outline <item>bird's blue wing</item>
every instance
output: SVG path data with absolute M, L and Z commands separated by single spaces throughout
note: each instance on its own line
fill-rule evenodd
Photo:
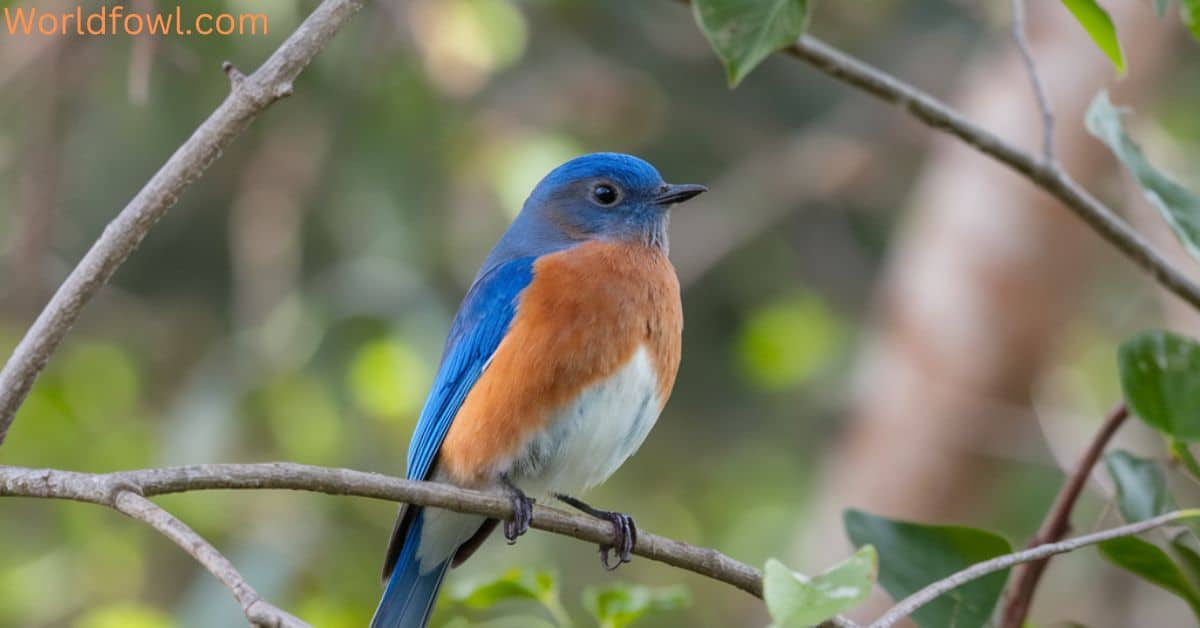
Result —
M 532 281 L 534 257 L 525 257 L 501 264 L 478 279 L 464 298 L 450 331 L 438 373 L 415 430 L 408 452 L 407 478 L 417 480 L 427 479 L 434 460 L 456 414 L 506 333 L 516 312 L 518 296 Z

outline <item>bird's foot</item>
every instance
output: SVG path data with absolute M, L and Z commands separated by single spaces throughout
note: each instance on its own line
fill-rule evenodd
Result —
M 554 494 L 557 499 L 578 510 L 597 518 L 609 521 L 613 526 L 614 536 L 612 544 L 600 544 L 599 549 L 602 564 L 606 570 L 613 571 L 621 565 L 631 561 L 632 552 L 637 540 L 637 529 L 632 516 L 623 513 L 603 510 L 595 508 L 576 498 L 561 494 Z M 610 563 L 609 553 L 615 549 L 617 560 L 615 564 Z
M 509 545 L 515 544 L 515 540 L 529 530 L 532 519 L 534 499 L 530 498 L 506 478 L 503 478 L 503 483 L 510 497 L 513 513 L 512 517 L 504 522 L 504 535 Z

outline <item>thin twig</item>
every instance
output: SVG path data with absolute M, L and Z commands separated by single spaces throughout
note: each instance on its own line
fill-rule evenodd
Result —
M 291 93 L 293 81 L 330 39 L 362 5 L 363 0 L 324 0 L 284 43 L 252 74 L 234 82 L 229 94 L 221 104 L 176 151 L 106 228 L 103 233 L 63 283 L 20 342 L 0 373 L 0 445 L 4 440 L 17 411 L 27 396 L 37 377 L 87 304 L 183 192 L 259 114 L 277 100 Z
M 899 106 L 927 126 L 959 138 L 968 145 L 1015 170 L 1059 200 L 1110 244 L 1146 271 L 1166 289 L 1200 310 L 1200 288 L 1183 273 L 1174 267 L 1141 236 L 1061 169 L 1047 164 L 979 126 L 936 98 L 807 34 L 783 52 L 837 79 L 889 103 Z
M 111 503 L 113 508 L 137 520 L 144 522 L 177 544 L 223 583 L 233 594 L 250 624 L 263 628 L 310 628 L 308 624 L 265 601 L 245 580 L 228 559 L 214 547 L 188 526 L 165 510 L 142 496 L 129 490 L 119 490 Z
M 1062 541 L 1042 545 L 977 563 L 952 575 L 933 583 L 904 599 L 871 624 L 867 628 L 888 628 L 940 596 L 975 579 L 1021 564 L 1068 552 L 1116 538 L 1135 535 L 1182 520 L 1200 517 L 1200 508 L 1176 511 L 1138 522 Z
M 975 123 L 933 96 L 891 75 L 849 55 L 808 34 L 803 34 L 795 44 L 783 49 L 783 53 L 803 61 L 819 71 L 886 102 L 900 107 L 929 127 L 956 137 L 968 145 L 1018 172 L 1059 200 L 1098 234 L 1170 292 L 1200 311 L 1200 287 L 1172 265 L 1140 235 L 1054 163 L 1046 163 L 998 137 Z M 690 0 L 677 0 L 684 5 Z
M 1012 37 L 1018 49 L 1020 56 L 1028 74 L 1042 120 L 1043 130 L 1043 165 L 1053 168 L 1059 168 L 1055 155 L 1054 142 L 1055 120 L 1050 103 L 1036 67 L 1036 64 L 1026 37 L 1025 24 L 1024 0 L 1012 0 Z
M 1028 544 L 1032 547 L 1061 540 L 1069 532 L 1071 513 L 1094 468 L 1110 440 L 1129 415 L 1127 404 L 1123 402 L 1111 410 L 1077 465 L 1060 490 L 1039 530 Z M 1001 626 L 1005 628 L 1021 628 L 1028 613 L 1039 581 L 1051 558 L 1047 557 L 1021 566 L 1015 570 L 1002 614 Z

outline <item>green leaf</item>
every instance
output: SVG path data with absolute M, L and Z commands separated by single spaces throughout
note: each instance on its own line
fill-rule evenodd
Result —
M 1181 464 L 1186 473 L 1190 475 L 1194 480 L 1200 481 L 1200 463 L 1192 453 L 1187 444 L 1173 437 L 1167 437 L 1166 442 L 1173 461 L 1177 462 Z
M 730 87 L 735 87 L 760 63 L 770 54 L 795 42 L 805 29 L 809 7 L 809 0 L 693 0 L 694 12 L 699 26 L 725 67 Z
M 643 617 L 680 610 L 691 605 L 691 597 L 687 588 L 683 585 L 655 588 L 619 583 L 599 588 L 589 588 L 584 591 L 584 606 L 602 628 L 622 628 Z
M 810 579 L 794 572 L 775 559 L 768 559 L 764 572 L 764 599 L 776 627 L 785 628 L 817 625 L 861 603 L 868 595 L 873 585 L 877 569 L 877 553 L 871 545 L 865 545 L 852 556 L 823 573 Z
M 1164 17 L 1170 0 L 1154 0 L 1155 11 L 1158 18 Z
M 901 599 L 940 579 L 978 562 L 1011 552 L 1011 546 L 1004 538 L 990 532 L 967 527 L 926 525 L 893 520 L 854 510 L 846 510 L 843 516 L 847 534 L 856 546 L 871 544 L 878 550 L 880 562 L 879 581 L 894 598 Z M 979 628 L 987 623 L 1007 579 L 1008 569 L 965 584 L 951 591 L 915 612 L 912 616 L 921 627 Z
M 1147 160 L 1141 149 L 1125 132 L 1122 117 L 1124 110 L 1113 106 L 1106 91 L 1102 90 L 1093 100 L 1085 116 L 1085 123 L 1090 132 L 1105 143 L 1132 175 L 1148 201 L 1158 209 L 1184 246 L 1195 259 L 1200 260 L 1200 199 L 1152 166 Z
M 541 592 L 535 579 L 522 570 L 512 569 L 494 579 L 473 584 L 466 586 L 455 596 L 458 601 L 471 608 L 482 609 L 488 608 L 502 601 L 523 599 L 536 601 L 540 599 Z
M 1115 564 L 1172 593 L 1185 600 L 1196 615 L 1200 618 L 1200 594 L 1193 588 L 1179 568 L 1162 549 L 1150 543 L 1129 535 L 1100 543 L 1098 547 L 1103 556 Z
M 1165 475 L 1160 467 L 1156 462 L 1138 457 L 1124 450 L 1117 450 L 1106 455 L 1104 459 L 1106 468 L 1116 485 L 1118 506 L 1124 519 L 1130 523 L 1150 518 L 1176 510 L 1177 506 L 1167 486 Z
M 1071 12 L 1093 41 L 1108 58 L 1120 74 L 1125 72 L 1125 63 L 1122 50 L 1117 36 L 1115 27 L 1107 11 L 1094 0 L 1062 0 L 1065 7 Z
M 1180 12 L 1182 20 L 1194 39 L 1200 42 L 1200 0 L 1180 0 Z
M 543 570 L 534 572 L 517 569 L 512 569 L 495 578 L 461 585 L 454 596 L 456 601 L 470 608 L 482 609 L 491 607 L 501 602 L 515 600 L 532 600 L 537 602 L 548 611 L 558 624 L 565 626 L 570 624 L 569 616 L 562 604 L 556 578 L 552 572 Z
M 1177 557 L 1177 562 L 1184 574 L 1188 576 L 1193 587 L 1200 586 L 1200 543 L 1194 533 L 1189 530 L 1182 530 L 1171 539 L 1170 546 L 1172 553 Z
M 1148 331 L 1124 341 L 1119 348 L 1118 356 L 1121 384 L 1130 409 L 1151 427 L 1170 436 L 1186 442 L 1200 441 L 1200 344 L 1183 336 L 1164 331 Z

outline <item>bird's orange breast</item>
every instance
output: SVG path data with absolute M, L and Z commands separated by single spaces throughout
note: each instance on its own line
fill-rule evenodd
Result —
M 682 324 L 682 313 L 677 275 L 664 252 L 655 247 L 593 241 L 542 257 L 534 265 L 534 278 L 520 296 L 514 320 L 487 367 L 461 406 L 441 447 L 438 462 L 439 471 L 453 481 L 467 486 L 487 484 L 493 473 L 504 470 L 524 444 L 546 425 L 554 411 L 566 406 L 586 388 L 613 375 L 631 360 L 639 347 L 646 347 L 657 373 L 661 404 L 669 397 L 679 365 Z

